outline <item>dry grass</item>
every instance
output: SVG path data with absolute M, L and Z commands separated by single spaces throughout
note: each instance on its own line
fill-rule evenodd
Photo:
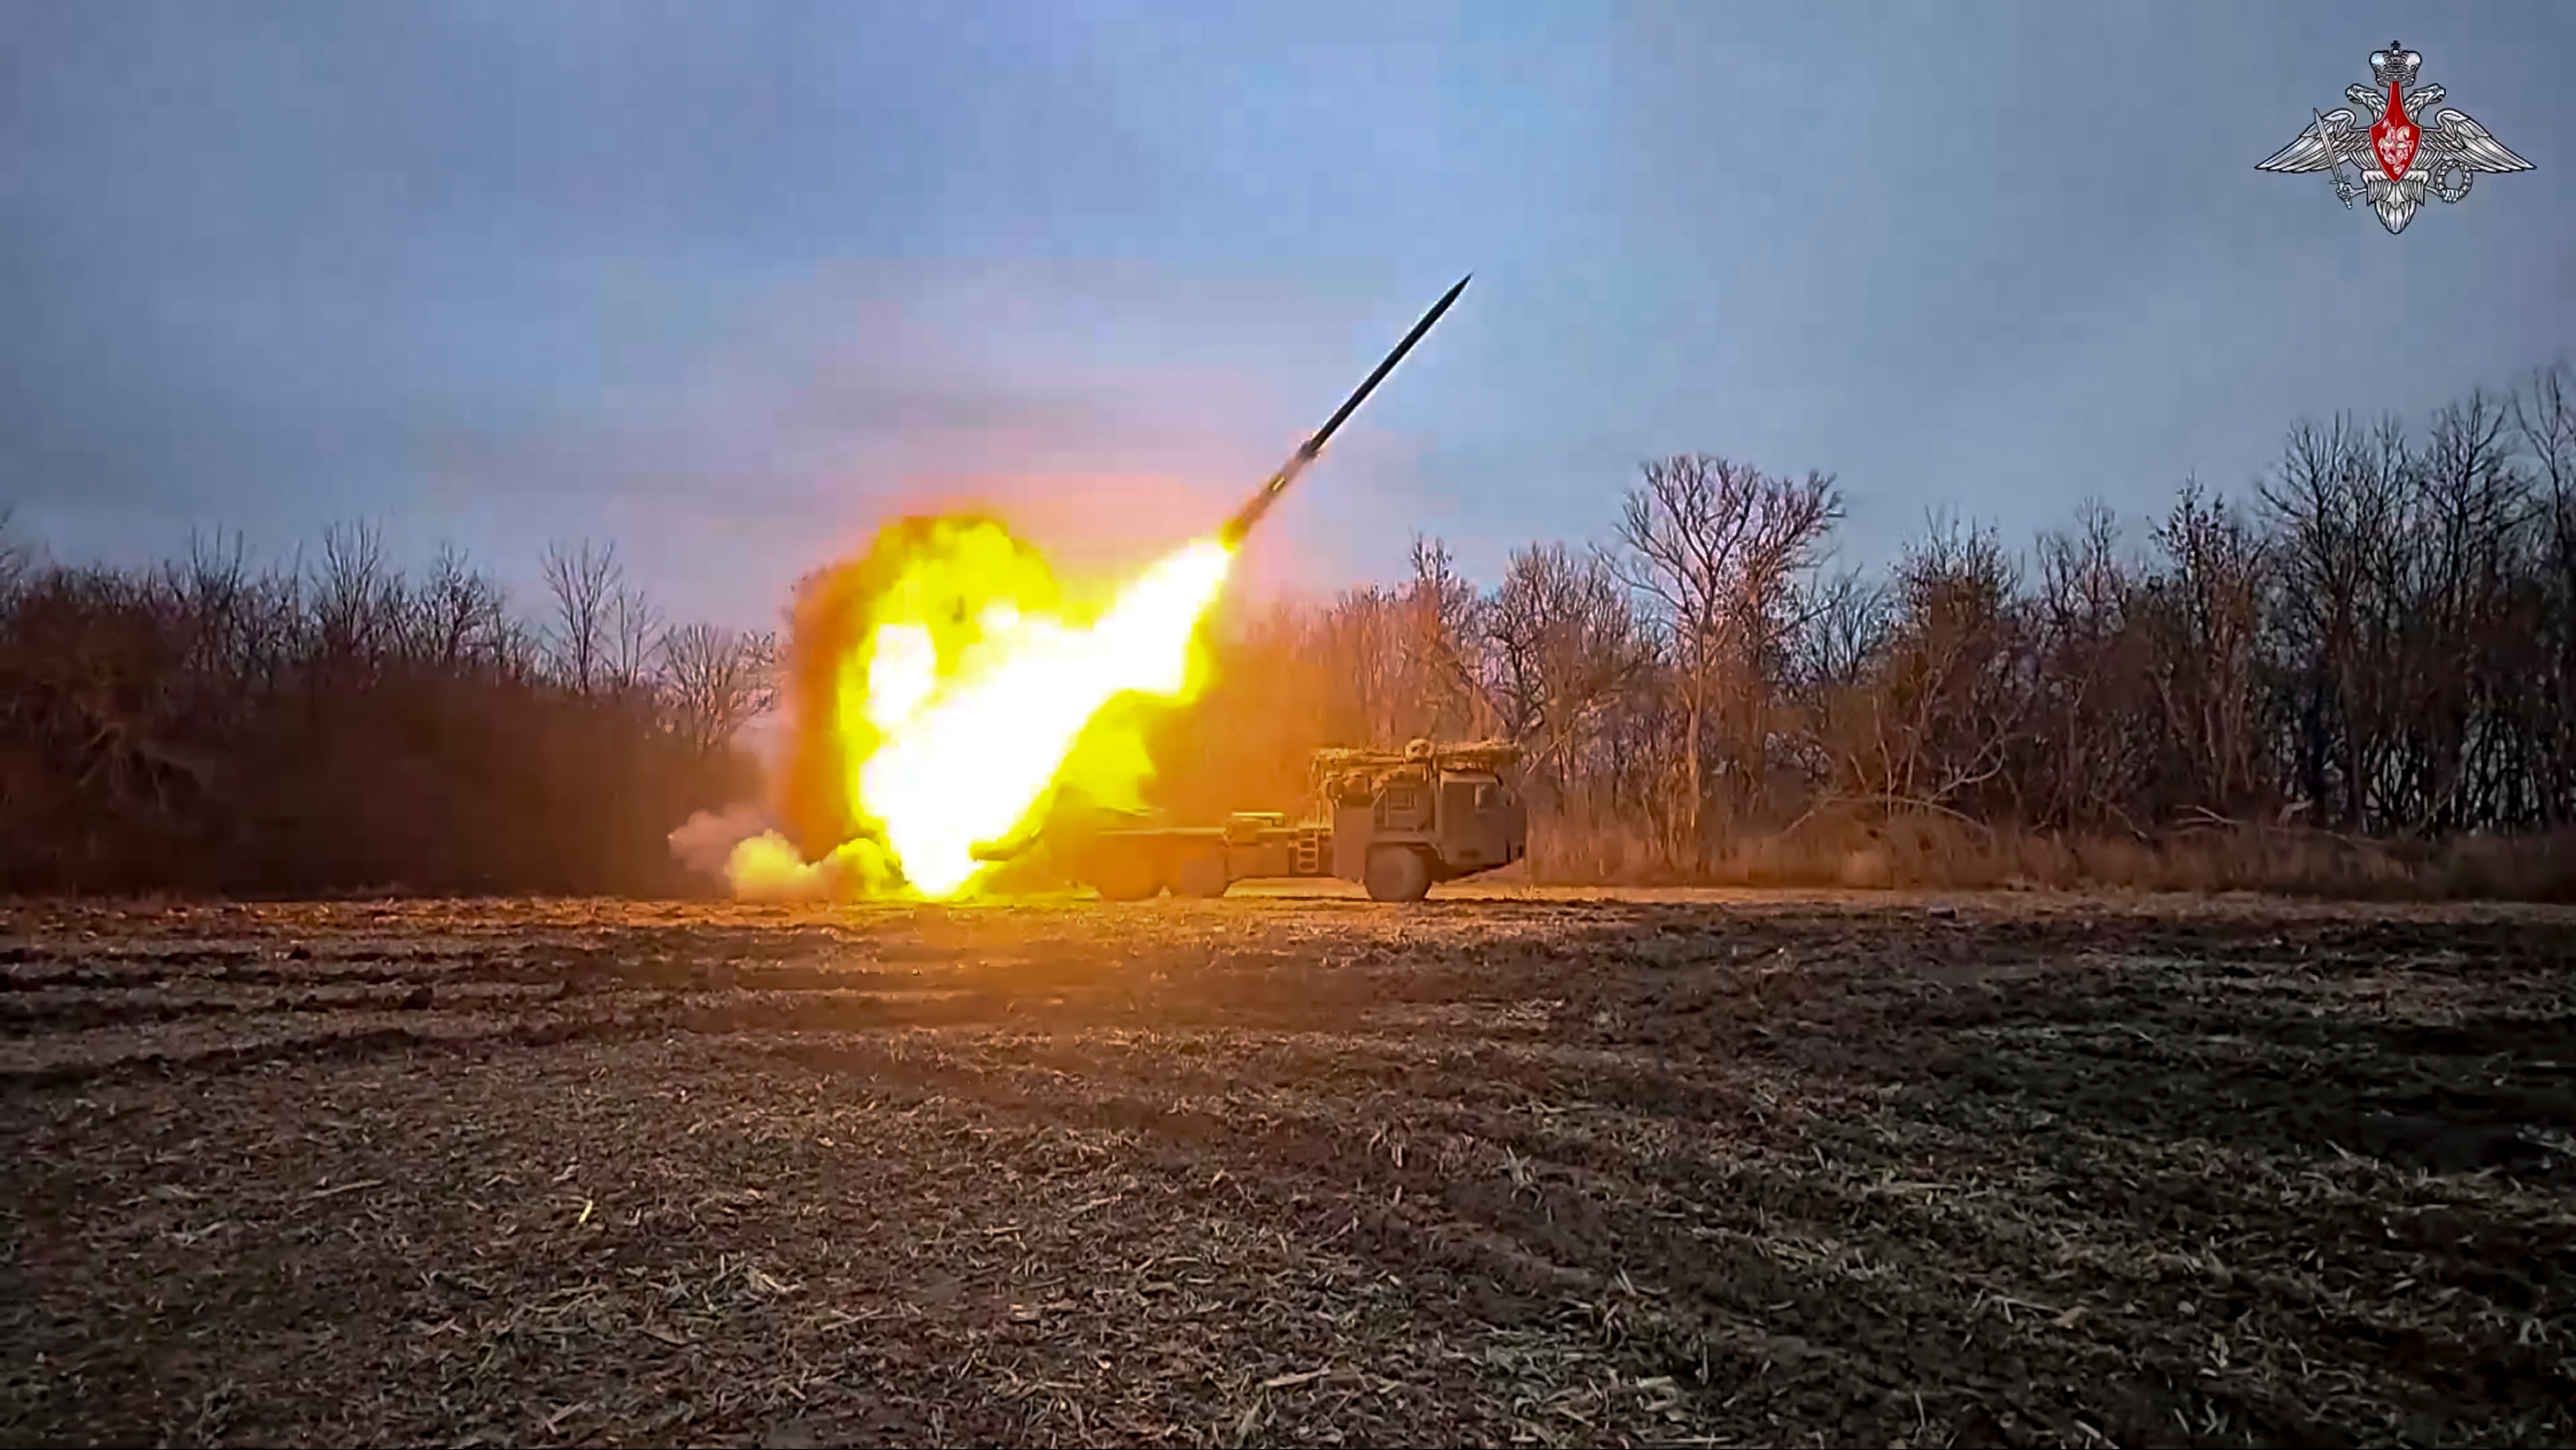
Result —
M 2127 904 L 2046 895 L 1919 901 L 1536 892 L 1391 910 L 1341 898 L 826 912 L 573 903 L 19 909 L 0 917 L 0 1241 L 0 1433 L 10 1444 L 1323 1443 L 1624 1444 L 2563 1443 L 2576 1433 L 2565 1348 L 2576 1329 L 2575 919 L 2547 908 Z
M 1534 825 L 1527 879 L 1548 884 L 1696 885 L 1873 889 L 2114 889 L 2183 892 L 2251 891 L 2352 900 L 2467 900 L 2576 901 L 2576 836 L 2470 836 L 2425 843 L 2366 840 L 2325 832 L 2229 825 L 2153 838 L 2027 832 L 1921 813 L 1868 822 L 1820 818 L 1784 832 L 1751 832 L 1723 838 L 1696 869 L 1678 863 L 1670 849 L 1625 825 L 1554 821 Z

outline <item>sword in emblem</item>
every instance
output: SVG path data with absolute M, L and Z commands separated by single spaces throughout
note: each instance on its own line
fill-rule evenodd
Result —
M 2347 209 L 2351 209 L 2356 198 L 2368 189 L 2365 181 L 2346 182 L 2341 169 L 2346 159 L 2330 135 L 2328 125 L 2320 109 L 2312 108 L 2318 138 L 2327 155 L 2330 184 L 2338 198 Z

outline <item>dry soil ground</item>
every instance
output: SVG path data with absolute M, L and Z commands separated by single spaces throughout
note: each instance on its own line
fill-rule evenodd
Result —
M 2576 1442 L 2575 917 L 2532 910 L 2387 911 L 2254 903 L 1710 896 L 1437 900 L 1411 910 L 1329 898 L 848 911 L 506 903 L 0 909 L 1 1443 L 1565 1442 L 1846 1444 Z

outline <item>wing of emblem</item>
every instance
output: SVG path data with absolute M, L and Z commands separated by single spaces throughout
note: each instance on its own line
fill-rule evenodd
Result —
M 2346 98 L 2364 114 L 2377 114 L 2386 104 L 2385 88 L 2354 84 L 2347 87 Z M 2405 109 L 2412 115 L 2421 115 L 2446 97 L 2446 89 L 2438 83 L 2424 86 L 2404 96 Z
M 2355 160 L 2363 141 L 2352 128 L 2354 111 L 2339 108 L 2323 113 L 2324 134 L 2313 124 L 2306 128 L 2290 143 L 2258 165 L 2257 169 L 2278 173 L 2309 173 L 2328 170 L 2341 161 Z
M 2507 173 L 2532 169 L 2532 164 L 2500 144 L 2478 123 L 2459 110 L 2446 108 L 2437 113 L 2435 125 L 2424 130 L 2423 141 L 2426 148 L 2435 151 L 2444 163 L 2474 172 Z

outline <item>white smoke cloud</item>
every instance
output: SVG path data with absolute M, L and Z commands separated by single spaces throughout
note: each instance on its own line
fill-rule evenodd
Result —
M 719 879 L 726 879 L 728 864 L 738 844 L 773 830 L 765 812 L 755 805 L 743 804 L 716 811 L 699 811 L 667 836 L 674 857 L 690 870 Z
M 893 876 L 873 842 L 851 842 L 818 862 L 806 862 L 787 838 L 774 828 L 765 812 L 754 806 L 738 805 L 720 812 L 700 811 L 667 837 L 675 858 L 690 869 L 725 881 L 736 899 L 748 901 L 815 901 L 833 899 L 845 889 L 864 890 L 869 883 L 889 883 Z

